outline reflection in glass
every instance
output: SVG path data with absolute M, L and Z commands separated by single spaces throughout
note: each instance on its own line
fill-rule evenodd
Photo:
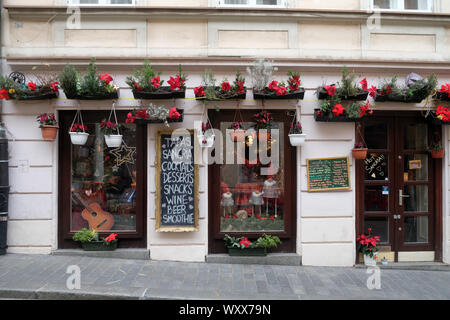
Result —
M 71 180 L 72 198 L 71 231 L 77 231 L 84 227 L 101 231 L 120 231 L 136 231 L 136 133 L 135 124 L 125 124 L 121 130 L 124 142 L 121 147 L 115 149 L 107 147 L 104 141 L 104 137 L 100 130 L 100 123 L 87 123 L 90 135 L 87 142 L 84 146 L 72 145 L 72 169 Z
M 372 235 L 381 237 L 380 238 L 380 242 L 383 243 L 388 243 L 389 241 L 389 218 L 387 217 L 365 217 L 364 220 L 364 229 L 367 233 L 368 228 L 372 228 Z
M 413 155 L 405 155 L 404 158 L 404 178 L 403 176 L 404 181 L 428 181 L 428 154 L 415 154 Z
M 374 180 L 381 180 L 385 181 L 388 180 L 388 155 L 379 153 L 368 153 L 367 157 L 364 161 L 365 171 L 365 179 L 373 181 Z
M 388 211 L 389 190 L 388 186 L 365 186 L 364 200 L 365 204 L 365 211 Z
M 272 130 L 280 130 L 279 141 L 272 135 L 269 139 L 267 146 L 270 155 L 270 148 L 279 145 L 279 169 L 270 173 L 271 169 L 269 171 L 270 175 L 262 175 L 262 168 L 269 168 L 270 164 L 262 164 L 257 157 L 259 149 L 264 146 L 256 133 L 248 131 L 247 136 L 242 142 L 233 143 L 234 150 L 225 149 L 227 154 L 233 153 L 235 160 L 245 164 L 225 164 L 221 166 L 220 172 L 221 212 L 221 232 L 264 231 L 284 231 L 284 157 L 283 153 L 284 147 L 283 135 L 284 123 L 273 122 Z M 231 126 L 232 122 L 222 122 L 220 127 L 225 141 L 227 137 L 226 129 Z M 254 123 L 244 122 L 244 128 L 249 129 Z M 238 152 L 238 144 L 243 152 Z M 238 160 L 240 153 L 243 158 Z M 257 160 L 252 163 L 251 159 Z
M 419 150 L 424 151 L 428 149 L 428 128 L 427 124 L 419 124 L 415 123 L 411 124 L 405 125 L 404 130 L 404 149 L 411 150 Z
M 403 199 L 404 211 L 411 212 L 428 212 L 428 185 L 409 185 L 404 186 Z
M 428 243 L 428 216 L 416 216 L 414 217 L 405 217 L 404 224 L 404 242 L 409 243 Z
M 376 123 L 378 122 L 373 123 L 371 122 L 364 125 L 364 139 L 369 149 L 388 149 L 388 124 L 384 123 Z

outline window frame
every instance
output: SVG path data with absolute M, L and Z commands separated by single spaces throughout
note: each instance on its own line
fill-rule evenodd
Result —
M 277 0 L 277 5 L 260 5 L 256 4 L 256 0 L 247 0 L 248 4 L 225 4 L 225 0 L 218 0 L 218 7 L 233 8 L 286 8 L 287 6 L 287 1 L 285 0 Z
M 390 2 L 395 4 L 393 8 L 385 9 L 387 8 L 377 8 L 377 10 L 384 11 L 393 11 L 412 12 L 433 12 L 434 10 L 434 0 L 426 0 L 427 2 L 427 9 L 405 9 L 404 6 L 404 0 L 389 0 L 392 1 Z M 371 0 L 370 3 L 371 10 L 375 10 L 375 3 L 374 5 L 375 0 Z
M 85 7 L 94 6 L 120 6 L 135 6 L 136 4 L 136 0 L 130 0 L 133 2 L 130 4 L 111 4 L 111 0 L 96 0 L 99 2 L 95 4 L 80 4 L 79 1 L 81 0 L 66 0 L 68 6 L 81 6 Z

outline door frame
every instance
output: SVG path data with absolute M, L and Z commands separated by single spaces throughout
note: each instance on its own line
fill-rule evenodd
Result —
M 285 223 L 285 230 L 282 232 L 251 232 L 233 233 L 232 236 L 247 236 L 250 238 L 256 238 L 266 234 L 279 236 L 283 243 L 270 251 L 275 252 L 296 253 L 297 229 L 297 153 L 296 147 L 292 147 L 288 139 L 289 127 L 291 121 L 285 114 L 290 110 L 266 110 L 272 114 L 274 122 L 284 122 L 284 150 L 279 152 L 284 152 L 285 160 L 284 174 L 285 180 L 285 186 L 284 205 L 289 205 L 289 216 Z M 208 253 L 213 254 L 227 252 L 223 240 L 225 233 L 220 231 L 219 220 L 216 213 L 220 211 L 220 200 L 218 195 L 220 195 L 220 184 L 217 179 L 220 175 L 220 165 L 213 164 L 208 166 Z M 219 129 L 220 121 L 228 121 L 232 122 L 236 110 L 220 110 L 220 113 L 213 110 L 209 110 L 209 118 L 213 128 Z M 249 121 L 250 115 L 255 114 L 259 110 L 249 109 L 241 109 L 240 111 L 245 121 Z M 287 167 L 286 163 L 291 163 Z
M 432 220 L 434 233 L 430 242 L 434 243 L 435 261 L 442 262 L 443 216 L 443 194 L 442 185 L 443 163 L 442 159 L 434 159 L 430 157 L 434 171 L 434 175 L 430 178 L 434 179 L 434 195 L 433 199 L 434 215 Z M 365 232 L 364 227 L 364 222 L 362 210 L 364 209 L 364 192 L 362 188 L 364 181 L 364 166 L 363 161 L 355 161 L 355 182 L 356 186 L 355 195 L 355 224 L 356 234 L 361 234 Z M 369 119 L 378 117 L 387 117 L 395 126 L 397 119 L 404 118 L 423 118 L 425 123 L 426 121 L 420 111 L 374 111 L 373 115 Z M 428 123 L 429 133 L 429 137 L 432 133 L 437 132 L 443 138 L 442 126 L 436 126 Z M 395 261 L 398 261 L 398 241 L 396 238 L 391 248 L 395 253 Z M 359 139 L 357 125 L 355 125 L 355 140 Z M 390 161 L 389 166 L 390 173 L 392 166 L 396 167 L 396 162 L 392 164 Z M 398 196 L 395 191 L 394 201 L 398 201 Z M 359 263 L 359 256 L 357 253 L 355 262 Z M 400 172 L 392 179 L 398 179 Z M 396 225 L 390 223 L 389 228 L 389 232 L 391 232 L 391 225 Z M 394 169 L 394 172 L 400 171 Z M 399 139 L 399 136 L 394 139 Z M 445 149 L 445 144 L 442 145 Z
M 58 231 L 57 235 L 59 249 L 74 248 L 79 248 L 79 245 L 71 239 L 74 233 L 70 231 L 70 207 L 66 204 L 71 203 L 71 193 L 69 192 L 71 188 L 71 142 L 70 137 L 67 133 L 76 113 L 75 110 L 65 111 L 60 110 L 58 114 L 59 123 L 58 152 Z M 113 231 L 119 235 L 120 241 L 120 247 L 129 248 L 147 248 L 147 138 L 147 125 L 140 125 L 136 124 L 136 192 L 136 232 L 129 232 Z M 105 111 L 89 110 L 82 110 L 85 123 L 89 121 L 101 122 L 105 117 Z M 118 123 L 125 123 L 128 111 L 117 111 Z M 99 232 L 99 237 L 104 237 L 111 232 Z

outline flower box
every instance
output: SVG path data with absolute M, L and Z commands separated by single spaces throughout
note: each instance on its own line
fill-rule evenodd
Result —
M 247 89 L 248 88 L 244 87 L 244 93 L 237 94 L 234 92 L 230 91 L 229 93 L 221 91 L 221 87 L 217 86 L 215 87 L 216 97 L 218 97 L 214 99 L 208 98 L 205 97 L 207 96 L 196 96 L 195 98 L 196 100 L 211 101 L 233 100 L 245 100 L 246 98 Z
M 228 250 L 229 255 L 232 256 L 265 256 L 267 255 L 267 251 L 266 248 L 244 248 L 244 249 L 229 247 Z
M 177 99 L 177 98 L 181 99 L 185 98 L 185 90 L 179 91 L 175 91 L 171 90 L 170 86 L 164 86 L 159 88 L 155 91 L 153 92 L 148 92 L 138 91 L 133 89 L 133 95 L 135 99 L 151 99 L 155 100 L 164 99 Z
M 358 122 L 362 121 L 362 118 L 348 118 L 344 110 L 344 114 L 336 118 L 333 114 L 331 118 L 328 114 L 324 114 L 322 111 L 322 114 L 319 113 L 320 109 L 314 109 L 314 115 L 315 121 L 320 122 Z
M 19 101 L 40 100 L 44 100 L 58 98 L 58 95 L 60 95 L 56 92 L 50 92 L 52 93 L 48 93 L 39 95 L 35 95 L 23 96 L 18 98 Z
M 111 241 L 109 245 L 106 244 L 105 241 L 99 241 L 81 242 L 81 245 L 84 251 L 113 251 L 117 249 L 118 240 L 116 239 Z
M 66 93 L 66 98 L 68 99 L 87 100 L 106 100 L 110 99 L 115 100 L 113 99 L 118 99 L 119 95 L 119 89 L 116 90 L 116 91 L 108 93 L 101 95 L 92 96 L 78 95 L 79 94 L 73 95 L 67 95 Z
M 419 95 L 412 95 L 407 97 L 401 96 L 397 96 L 390 94 L 389 94 L 382 96 L 378 94 L 375 99 L 375 102 L 391 102 L 412 103 L 419 103 L 423 101 L 426 97 L 427 96 Z M 377 90 L 378 93 L 381 91 Z
M 139 124 L 156 124 L 163 123 L 165 122 L 159 119 L 153 119 L 149 118 L 145 119 L 141 118 L 136 118 L 134 122 L 134 123 Z M 184 110 L 182 109 L 178 109 L 177 107 L 177 111 L 180 115 L 181 116 L 177 119 L 167 118 L 167 122 L 170 123 L 179 123 L 183 122 L 184 116 Z
M 338 96 L 342 99 L 340 100 L 346 100 L 363 101 L 367 99 L 369 93 L 361 90 L 358 94 L 350 96 Z M 330 95 L 329 95 L 324 87 L 319 87 L 316 92 L 317 95 L 319 100 L 324 100 L 330 97 Z
M 283 95 L 278 95 L 274 94 L 274 91 L 266 87 L 263 91 L 255 92 L 253 93 L 255 101 L 256 100 L 266 99 L 281 100 L 294 99 L 298 100 L 302 100 L 304 99 L 305 89 L 300 87 L 297 91 Z
M 295 147 L 300 146 L 302 146 L 305 142 L 306 138 L 306 134 L 290 134 L 288 135 L 290 142 L 290 144 Z
M 437 99 L 441 100 L 442 101 L 450 101 L 450 97 L 448 93 L 446 92 L 437 92 Z

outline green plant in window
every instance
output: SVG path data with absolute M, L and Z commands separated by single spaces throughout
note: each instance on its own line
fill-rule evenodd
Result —
M 82 228 L 82 229 L 76 232 L 73 236 L 73 240 L 79 242 L 85 242 L 98 241 L 98 233 L 94 230 L 90 230 L 86 228 Z

